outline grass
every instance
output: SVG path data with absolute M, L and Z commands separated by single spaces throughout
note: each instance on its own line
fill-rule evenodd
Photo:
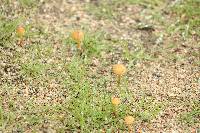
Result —
M 138 116 L 141 120 L 145 122 L 149 122 L 157 117 L 161 111 L 163 111 L 166 105 L 163 105 L 166 103 L 163 103 L 156 101 L 157 100 L 152 97 L 144 96 L 138 101 L 140 102 L 136 103 L 136 116 Z
M 93 56 L 97 57 L 100 56 L 101 51 L 105 50 L 110 47 L 110 46 L 106 40 L 105 39 L 103 35 L 105 33 L 100 32 L 92 33 L 86 31 L 88 30 L 86 30 L 84 39 L 82 43 L 83 45 L 84 43 L 83 48 L 84 52 L 83 54 L 85 55 L 82 55 L 86 58 L 88 57 L 89 59 L 92 55 Z M 68 46 L 69 46 L 74 49 L 72 50 L 75 52 L 76 47 L 76 43 L 71 37 L 70 35 L 69 37 L 64 40 L 63 43 Z
M 200 13 L 200 9 L 198 7 L 200 6 L 200 2 L 197 0 L 184 0 L 186 1 L 182 1 L 175 3 L 172 7 L 172 12 L 177 16 L 175 24 L 171 27 L 175 32 L 180 32 L 183 37 L 186 38 L 190 35 L 195 35 L 195 34 L 199 36 L 200 34 L 199 30 L 200 20 L 199 21 Z
M 200 9 L 198 8 L 200 4 L 199 0 L 179 0 L 181 1 L 173 2 L 175 3 L 171 5 L 166 5 L 169 7 L 170 6 L 170 13 L 175 14 L 175 17 L 174 15 L 172 16 L 173 22 L 169 25 L 167 27 L 167 31 L 171 34 L 173 35 L 179 32 L 184 39 L 188 38 L 188 36 L 193 35 L 200 35 L 199 30 L 200 21 L 199 23 Z M 148 1 L 148 0 L 125 0 L 120 1 L 116 0 L 113 0 L 109 1 L 101 1 L 96 3 L 98 4 L 89 4 L 87 11 L 95 16 L 100 19 L 108 19 L 112 20 L 113 19 L 117 19 L 120 15 L 120 11 L 119 13 L 118 9 L 121 5 L 125 5 L 129 4 L 134 5 L 144 6 L 150 11 L 147 11 L 153 15 L 149 16 L 161 23 L 166 24 L 164 19 L 163 18 L 163 14 L 161 10 L 161 7 L 167 7 L 162 5 L 166 4 L 165 3 L 165 1 L 161 0 Z M 154 11 L 152 13 L 152 9 L 153 7 Z
M 14 38 L 13 34 L 15 31 L 20 21 L 19 19 L 14 20 L 10 22 L 9 20 L 6 20 L 2 17 L 0 20 L 0 34 L 1 32 L 0 38 L 2 41 L 0 43 L 1 43 L 0 45 L 10 45 L 11 42 L 12 44 L 15 40 L 15 36 Z
M 108 20 L 117 19 L 121 15 L 119 10 L 117 9 L 120 7 L 122 7 L 122 5 L 136 5 L 143 6 L 149 8 L 154 8 L 164 3 L 164 1 L 162 0 L 156 0 L 152 1 L 144 0 L 112 0 L 109 1 L 105 0 L 100 0 L 102 1 L 95 2 L 88 5 L 87 10 L 87 11 L 95 16 L 99 19 L 110 19 Z M 158 14 L 160 12 L 157 12 L 157 16 Z
M 36 0 L 19 0 L 20 4 L 24 7 L 32 7 L 37 5 L 38 1 Z
M 100 19 L 103 18 L 108 19 L 112 19 L 117 17 L 117 13 L 114 11 L 118 3 L 112 1 L 108 1 L 105 0 L 101 1 L 96 3 L 98 3 L 97 5 L 93 4 L 94 3 L 88 5 L 87 7 L 87 11 L 92 14 L 96 16 L 96 17 Z
M 127 128 L 124 124 L 123 118 L 128 115 L 134 116 L 135 120 L 135 126 L 139 126 L 144 123 L 151 124 L 152 121 L 159 117 L 162 112 L 168 107 L 168 101 L 160 101 L 154 96 L 147 96 L 142 90 L 142 95 L 137 95 L 132 92 L 132 84 L 129 80 L 130 73 L 124 76 L 120 86 L 116 88 L 115 78 L 111 71 L 111 66 L 119 60 L 125 62 L 128 67 L 128 71 L 133 71 L 135 64 L 144 61 L 153 61 L 157 59 L 140 43 L 134 45 L 134 49 L 129 49 L 128 42 L 124 40 L 114 42 L 111 40 L 106 40 L 104 36 L 105 32 L 100 32 L 89 30 L 84 30 L 85 36 L 83 43 L 84 52 L 80 55 L 76 49 L 76 45 L 69 35 L 61 36 L 56 33 L 52 36 L 53 32 L 44 32 L 45 26 L 32 23 L 25 25 L 26 33 L 25 40 L 27 44 L 24 48 L 16 45 L 17 39 L 15 32 L 18 25 L 23 23 L 24 19 L 7 20 L 3 14 L 0 20 L 0 48 L 6 51 L 0 53 L 0 59 L 6 62 L 6 64 L 20 66 L 15 75 L 22 77 L 22 81 L 9 80 L 9 74 L 5 74 L 5 81 L 0 82 L 1 93 L 0 100 L 0 131 L 5 132 L 24 132 L 28 131 L 33 132 L 38 132 L 41 130 L 46 130 L 51 133 L 51 129 L 57 132 L 100 132 L 104 131 L 109 132 L 126 132 Z M 119 15 L 117 12 L 117 6 L 123 3 L 130 4 L 136 4 L 142 7 L 148 7 L 150 9 L 164 2 L 160 0 L 156 0 L 151 2 L 146 0 L 138 1 L 140 0 L 116 1 L 109 3 L 105 1 L 100 2 L 98 6 L 89 4 L 90 12 L 100 18 L 109 19 L 114 19 Z M 188 4 L 178 5 L 173 6 L 173 11 L 180 15 L 184 13 L 190 21 L 184 22 L 180 20 L 179 26 L 184 25 L 190 25 L 188 31 L 195 30 L 198 20 L 191 20 L 194 16 L 198 15 L 198 11 L 191 10 L 192 2 Z M 194 102 L 191 110 L 181 115 L 178 119 L 181 123 L 188 123 L 190 127 L 198 124 L 199 110 L 198 102 Z M 122 102 L 119 106 L 117 117 L 113 113 L 114 109 L 111 103 L 111 97 L 115 95 L 119 96 Z M 37 1 L 33 0 L 21 0 L 18 2 L 22 4 L 24 9 L 29 10 L 26 6 L 31 7 L 32 4 L 36 5 Z M 59 46 L 55 48 L 54 36 L 59 37 Z M 173 59 L 179 60 L 181 56 L 175 54 L 170 56 Z M 116 60 L 112 61 L 110 54 L 119 56 Z M 24 91 L 27 86 L 29 93 L 27 97 Z M 121 52 L 115 50 L 120 47 L 122 49 Z M 6 52 L 13 54 L 8 56 Z M 7 48 L 13 49 L 10 52 Z M 161 18 L 158 14 L 157 19 Z M 97 62 L 93 63 L 96 58 Z
M 198 124 L 199 122 L 200 112 L 199 101 L 193 101 L 191 104 L 192 107 L 190 111 L 183 113 L 180 115 L 179 120 L 191 126 L 192 125 Z
M 62 86 L 67 89 L 68 96 L 70 100 L 63 104 L 56 106 L 48 105 L 50 106 L 39 106 L 35 104 L 28 101 L 29 104 L 25 104 L 23 108 L 28 108 L 28 110 L 23 110 L 18 113 L 23 117 L 19 122 L 22 123 L 28 123 L 27 127 L 30 126 L 37 131 L 38 126 L 42 124 L 45 119 L 52 121 L 56 121 L 57 123 L 61 123 L 62 126 L 56 130 L 63 131 L 68 130 L 73 131 L 90 132 L 94 130 L 94 129 L 98 131 L 105 129 L 107 131 L 112 130 L 113 131 L 122 130 L 126 130 L 122 120 L 128 111 L 129 112 L 130 107 L 124 104 L 119 106 L 119 116 L 115 118 L 112 114 L 113 110 L 111 103 L 111 94 L 107 92 L 103 82 L 107 81 L 111 75 L 108 77 L 102 77 L 93 84 L 91 86 L 90 82 L 94 79 L 88 77 L 89 73 L 89 69 L 90 59 L 91 55 L 98 56 L 96 57 L 100 58 L 99 54 L 106 49 L 100 49 L 105 45 L 98 36 L 89 36 L 91 35 L 85 37 L 84 44 L 87 45 L 83 48 L 88 50 L 84 52 L 88 58 L 81 58 L 75 54 L 70 62 L 66 62 L 66 60 L 60 60 L 59 63 L 62 68 L 62 73 L 55 69 L 56 64 L 44 63 L 55 56 L 56 56 L 53 52 L 53 45 L 43 45 L 37 44 L 31 45 L 26 47 L 24 53 L 15 53 L 19 55 L 15 62 L 20 62 L 21 70 L 20 74 L 34 82 L 34 86 L 35 85 L 40 82 L 40 87 L 46 87 L 46 84 L 42 85 L 41 83 L 51 79 L 56 79 L 63 82 Z M 62 47 L 64 53 L 68 51 L 68 47 L 67 42 L 72 42 L 69 37 Z M 138 116 L 139 119 L 145 120 L 149 120 L 156 116 L 156 113 L 154 113 L 153 117 L 144 118 L 142 114 L 131 114 Z M 15 128 L 22 131 L 26 126 L 23 124 L 18 126 L 10 124 L 13 125 L 9 128 Z M 150 115 L 152 113 L 151 110 L 158 110 L 153 107 L 148 107 L 145 109 L 149 110 L 144 112 L 146 115 Z M 2 121 L 8 120 L 11 124 L 13 121 L 6 117 L 1 120 Z M 143 108 L 144 104 L 138 103 L 138 108 Z M 65 118 L 60 117 L 60 113 L 56 113 L 61 112 L 65 115 Z M 53 70 L 52 75 L 48 73 L 51 69 Z M 52 115 L 43 116 L 44 112 L 46 114 L 50 114 Z M 63 72 L 69 73 L 66 76 Z M 65 58 L 65 55 L 62 55 L 62 58 Z M 127 95 L 121 95 L 124 96 L 127 98 Z M 13 105 L 17 104 L 14 101 Z M 74 47 L 71 44 L 70 47 Z M 98 47 L 94 47 L 98 45 Z M 13 111 L 15 112 L 15 108 Z
M 152 56 L 148 53 L 147 53 L 145 49 L 142 45 L 136 46 L 136 49 L 133 51 L 128 50 L 128 47 L 126 43 L 124 46 L 124 51 L 123 55 L 125 59 L 130 60 L 128 61 L 136 62 L 140 60 L 153 60 L 153 56 Z

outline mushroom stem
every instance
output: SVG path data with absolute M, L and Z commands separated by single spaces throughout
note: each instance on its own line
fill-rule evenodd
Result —
M 130 124 L 128 126 L 129 133 L 132 133 L 132 128 Z
M 121 75 L 118 75 L 117 80 L 117 84 L 119 88 L 121 80 Z
M 83 52 L 83 50 L 81 46 L 81 42 L 80 41 L 78 42 L 77 43 L 78 54 L 81 56 Z
M 106 131 L 104 127 L 102 130 L 102 133 L 106 133 Z
M 77 49 L 81 50 L 81 43 L 79 41 L 77 44 Z
M 23 37 L 20 37 L 20 39 L 18 43 L 18 45 L 22 47 L 24 44 Z
M 117 108 L 118 107 L 114 106 L 114 113 L 113 111 L 114 116 L 117 116 L 118 112 L 117 113 Z

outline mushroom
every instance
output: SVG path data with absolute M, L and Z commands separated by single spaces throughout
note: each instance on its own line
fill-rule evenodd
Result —
M 111 99 L 112 104 L 115 106 L 117 106 L 121 103 L 120 98 L 114 97 Z
M 129 133 L 133 132 L 132 131 L 131 125 L 134 123 L 134 118 L 131 116 L 126 116 L 124 119 L 125 124 L 128 126 Z
M 17 35 L 18 36 L 20 40 L 19 41 L 19 45 L 22 46 L 23 44 L 23 37 L 25 34 L 25 28 L 22 26 L 18 26 L 16 31 Z
M 111 102 L 114 107 L 114 115 L 117 115 L 117 107 L 121 102 L 120 98 L 114 97 L 112 97 Z
M 81 44 L 84 38 L 84 33 L 82 31 L 76 30 L 77 31 L 73 31 L 71 35 L 72 39 L 77 43 L 77 49 L 81 50 L 82 48 L 81 49 Z
M 113 65 L 113 73 L 117 75 L 118 80 L 117 81 L 118 85 L 119 85 L 121 80 L 122 74 L 123 76 L 126 72 L 126 67 L 122 64 L 117 64 Z

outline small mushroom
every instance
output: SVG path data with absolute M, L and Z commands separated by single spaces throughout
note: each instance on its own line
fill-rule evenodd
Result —
M 121 102 L 120 98 L 114 97 L 111 99 L 111 101 L 114 106 L 118 106 Z
M 81 44 L 84 38 L 84 33 L 82 31 L 76 30 L 78 31 L 73 31 L 71 35 L 72 39 L 77 43 L 77 49 L 81 50 L 82 48 L 81 49 Z
M 24 36 L 25 32 L 25 31 L 24 27 L 20 26 L 18 26 L 17 29 L 17 35 L 21 38 Z
M 20 46 L 23 46 L 23 38 L 25 34 L 25 28 L 21 26 L 18 26 L 16 31 L 17 35 L 19 38 L 20 39 L 18 43 Z
M 120 98 L 114 97 L 112 97 L 111 102 L 114 107 L 114 112 L 113 112 L 116 117 L 117 114 L 117 107 L 121 102 Z
M 117 83 L 118 81 L 118 85 L 119 85 L 121 80 L 122 74 L 123 76 L 126 72 L 126 67 L 122 64 L 116 64 L 114 65 L 113 66 L 113 73 L 117 75 L 118 79 Z
M 124 119 L 125 124 L 128 126 L 129 133 L 133 132 L 132 131 L 131 125 L 134 123 L 134 118 L 131 116 L 126 116 Z

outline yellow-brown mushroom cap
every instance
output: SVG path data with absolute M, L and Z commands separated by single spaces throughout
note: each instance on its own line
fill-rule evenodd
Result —
M 16 29 L 18 30 L 16 31 L 18 36 L 22 37 L 23 35 L 24 37 L 25 31 L 24 27 L 20 26 Z
M 71 35 L 72 39 L 73 39 L 78 43 L 80 43 L 82 41 L 84 37 L 84 33 L 81 31 L 80 31 L 76 30 L 78 31 L 73 31 Z
M 120 104 L 121 102 L 120 98 L 114 97 L 111 99 L 112 104 L 116 106 Z
M 131 116 L 126 116 L 124 119 L 126 125 L 130 125 L 133 124 L 134 120 L 135 119 Z
M 122 64 L 116 64 L 114 65 L 113 66 L 113 73 L 120 76 L 124 74 L 125 74 L 126 70 L 126 67 Z

